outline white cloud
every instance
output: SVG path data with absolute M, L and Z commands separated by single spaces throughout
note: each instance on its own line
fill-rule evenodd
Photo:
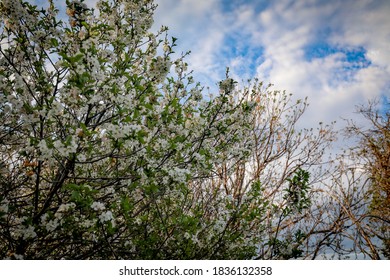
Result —
M 338 18 L 337 23 L 339 27 L 339 32 L 335 34 L 331 37 L 332 42 L 340 45 L 363 46 L 367 51 L 367 58 L 371 60 L 373 64 L 383 67 L 386 71 L 390 73 L 390 49 L 389 45 L 390 41 L 390 19 L 388 15 L 390 10 L 390 1 L 377 1 L 361 0 L 356 2 L 355 5 L 345 5 Z
M 389 9 L 388 5 L 373 5 L 373 1 L 365 1 L 327 1 L 323 3 L 319 1 L 279 1 L 273 6 L 262 12 L 258 16 L 259 31 L 254 35 L 265 48 L 265 62 L 257 67 L 257 74 L 261 77 L 269 80 L 279 88 L 285 89 L 300 97 L 308 96 L 311 105 L 305 119 L 305 124 L 309 126 L 321 121 L 339 120 L 339 116 L 348 117 L 357 117 L 352 114 L 357 104 L 365 103 L 366 99 L 378 97 L 389 84 L 390 64 L 389 46 L 390 36 L 390 20 L 387 16 Z M 371 61 L 371 65 L 360 69 L 352 67 L 345 54 L 340 51 L 321 58 L 307 59 L 304 52 L 306 46 L 316 42 L 319 38 L 318 34 L 330 33 L 328 37 L 321 38 L 327 43 L 332 44 L 339 49 L 346 48 L 362 48 L 367 51 L 365 58 Z

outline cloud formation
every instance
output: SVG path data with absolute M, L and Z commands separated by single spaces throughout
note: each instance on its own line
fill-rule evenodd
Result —
M 195 72 L 198 79 L 212 87 L 224 77 L 225 67 L 229 66 L 235 78 L 239 80 L 256 77 L 266 82 L 272 82 L 277 89 L 284 89 L 298 98 L 309 97 L 310 106 L 303 123 L 308 126 L 314 126 L 321 121 L 329 122 L 338 119 L 357 117 L 353 114 L 356 105 L 364 103 L 369 99 L 390 95 L 390 19 L 387 15 L 390 11 L 390 2 L 385 0 L 381 1 L 365 0 L 328 1 L 314 0 L 297 1 L 283 0 L 279 1 L 171 0 L 157 0 L 159 5 L 156 15 L 156 25 L 167 25 L 174 36 L 179 38 L 179 50 L 191 50 L 192 54 L 188 59 L 190 66 Z

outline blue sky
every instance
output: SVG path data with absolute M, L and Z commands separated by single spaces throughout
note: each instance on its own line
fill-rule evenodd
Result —
M 191 55 L 187 58 L 190 68 L 194 70 L 196 78 L 206 86 L 215 87 L 216 83 L 224 77 L 226 66 L 230 67 L 231 72 L 238 81 L 256 77 L 267 83 L 273 83 L 275 89 L 280 89 L 292 93 L 297 98 L 308 96 L 310 106 L 302 121 L 302 126 L 309 127 L 316 126 L 321 121 L 325 122 L 338 121 L 341 127 L 346 124 L 340 118 L 360 118 L 355 113 L 357 105 L 365 103 L 368 99 L 377 98 L 383 101 L 390 95 L 390 16 L 390 1 L 386 0 L 302 0 L 298 1 L 282 0 L 274 1 L 254 0 L 156 0 L 158 6 L 155 17 L 155 26 L 167 25 L 171 36 L 179 37 L 177 52 L 192 50 Z

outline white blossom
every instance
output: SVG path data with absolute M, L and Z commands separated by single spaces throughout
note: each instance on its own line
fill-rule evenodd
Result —
M 91 206 L 92 209 L 96 211 L 106 210 L 105 209 L 105 205 L 103 203 L 99 202 L 93 202 Z
M 61 219 L 62 218 L 64 213 L 70 210 L 75 208 L 76 206 L 76 204 L 72 202 L 71 203 L 63 204 L 60 205 L 56 213 L 55 212 L 55 217 L 59 219 Z
M 101 215 L 100 213 L 99 220 L 103 223 L 107 221 L 112 221 L 113 219 L 113 215 L 111 211 L 105 211 L 107 212 L 103 212 Z
M 94 219 L 92 220 L 84 220 L 81 222 L 81 226 L 85 228 L 89 228 L 95 225 L 96 224 L 96 220 Z
M 50 159 L 52 156 L 52 150 L 48 148 L 48 147 L 45 140 L 41 140 L 38 144 L 38 147 L 40 151 L 42 159 Z
M 60 224 L 57 218 L 53 219 L 55 220 L 50 220 L 46 225 L 46 227 L 45 225 L 47 231 L 51 232 L 55 230 L 59 225 Z
M 26 228 L 25 229 L 23 235 L 23 239 L 28 240 L 26 239 L 35 238 L 37 235 L 33 226 L 31 225 L 30 225 Z

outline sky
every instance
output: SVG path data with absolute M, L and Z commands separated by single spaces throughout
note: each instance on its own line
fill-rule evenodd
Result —
M 317 127 L 319 122 L 329 123 L 337 120 L 339 129 L 347 124 L 342 119 L 354 119 L 363 123 L 356 111 L 356 106 L 367 103 L 369 99 L 377 99 L 383 102 L 390 97 L 390 16 L 390 0 L 302 0 L 298 1 L 282 0 L 275 1 L 257 0 L 157 0 L 158 7 L 155 14 L 155 27 L 168 26 L 170 35 L 178 38 L 176 53 L 191 51 L 191 55 L 187 59 L 190 69 L 194 70 L 194 77 L 205 86 L 215 90 L 217 82 L 224 78 L 226 67 L 229 67 L 233 77 L 238 81 L 257 78 L 266 83 L 273 83 L 276 90 L 285 90 L 296 98 L 308 97 L 310 105 L 300 124 L 305 127 Z M 382 106 L 382 112 L 390 109 Z

